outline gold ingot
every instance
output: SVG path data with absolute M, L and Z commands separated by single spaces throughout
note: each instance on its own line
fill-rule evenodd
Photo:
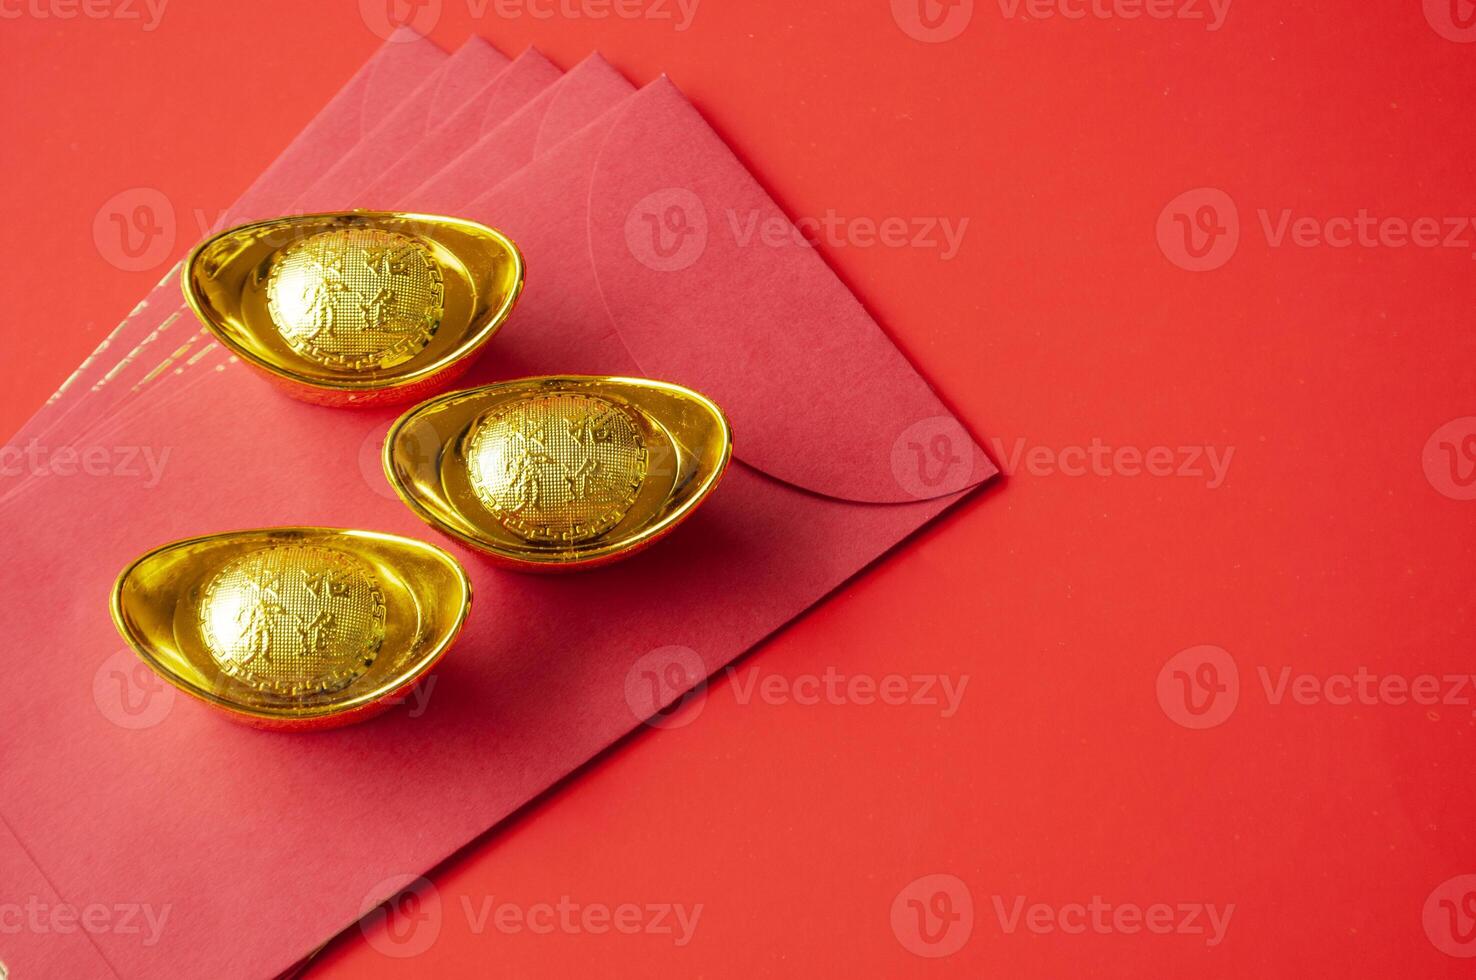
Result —
M 187 303 L 223 346 L 297 398 L 328 405 L 375 405 L 416 400 L 449 388 L 507 319 L 525 283 L 523 261 L 515 245 L 497 231 L 464 219 L 392 212 L 353 211 L 280 218 L 236 227 L 207 239 L 192 251 L 181 274 Z
M 114 622 L 124 639 L 154 671 L 175 687 L 249 724 L 267 728 L 326 728 L 356 722 L 382 711 L 429 669 L 454 642 L 470 609 L 470 584 L 460 564 L 445 551 L 423 542 L 374 532 L 317 528 L 275 528 L 208 535 L 161 546 L 131 563 L 118 577 L 110 602 Z
M 492 556 L 503 565 L 525 571 L 559 571 L 603 565 L 651 545 L 687 517 L 720 481 L 733 452 L 729 426 L 721 410 L 704 396 L 674 384 L 640 379 L 576 376 L 528 378 L 443 395 L 411 409 L 392 426 L 384 444 L 384 467 L 388 481 L 403 501 L 429 525 Z

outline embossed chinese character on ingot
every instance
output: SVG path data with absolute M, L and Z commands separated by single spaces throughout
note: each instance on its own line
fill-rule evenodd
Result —
M 182 275 L 186 299 L 199 317 L 225 347 L 298 398 L 329 405 L 367 405 L 411 401 L 447 389 L 507 319 L 525 281 L 522 258 L 514 243 L 490 228 L 461 219 L 387 212 L 346 212 L 276 219 L 233 228 L 201 243 L 187 259 Z
M 393 367 L 411 359 L 430 343 L 444 316 L 444 285 L 442 272 L 428 248 L 413 238 L 376 228 L 351 228 L 318 233 L 283 250 L 273 261 L 267 284 L 268 309 L 278 331 L 294 351 L 326 368 L 353 370 Z
M 348 553 L 323 547 L 283 544 L 267 546 L 226 563 L 206 584 L 199 607 L 198 623 L 206 649 L 223 671 L 259 692 L 292 697 L 338 691 L 350 684 L 371 667 L 384 640 L 385 598 L 370 566 Z
M 522 397 L 488 414 L 471 430 L 467 453 L 468 480 L 479 501 L 507 529 L 526 541 L 575 544 L 593 539 L 621 522 L 638 497 L 648 472 L 648 452 L 640 418 L 616 402 L 579 392 L 556 392 Z
M 653 543 L 691 513 L 718 483 L 731 456 L 731 437 L 724 414 L 704 396 L 675 385 L 638 379 L 571 376 L 524 379 L 441 396 L 411 410 L 391 428 L 383 450 L 386 476 L 403 501 L 432 526 L 519 570 L 558 571 L 607 563 Z
M 444 551 L 422 542 L 377 533 L 313 528 L 281 528 L 213 535 L 169 544 L 142 556 L 119 575 L 112 597 L 113 620 L 125 639 L 149 666 L 175 686 L 249 724 L 275 728 L 321 728 L 357 721 L 385 708 L 440 657 L 457 636 L 469 608 L 470 586 L 460 565 Z

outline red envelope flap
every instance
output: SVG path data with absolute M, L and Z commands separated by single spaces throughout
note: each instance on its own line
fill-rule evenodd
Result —
M 562 71 L 534 48 L 530 47 L 517 57 L 507 73 L 501 78 L 489 98 L 477 101 L 482 107 L 483 115 L 479 130 L 483 134 L 493 131 L 534 98 L 562 77 Z
M 604 106 L 635 92 L 635 87 L 597 52 L 593 52 L 568 72 L 567 81 L 548 92 L 549 103 L 544 111 L 534 146 L 534 157 L 539 156 L 592 121 L 591 106 Z
M 366 207 L 397 209 L 404 198 L 424 181 L 427 174 L 435 174 L 507 119 L 508 110 L 517 118 L 534 105 L 547 100 L 551 91 L 577 72 L 577 68 L 561 78 L 557 69 L 537 52 L 531 49 L 512 63 L 509 69 L 500 74 L 437 125 L 392 167 L 386 168 L 362 194 L 361 204 Z M 537 94 L 526 106 L 509 100 L 506 93 L 512 89 L 515 97 L 525 94 L 530 81 Z M 502 113 L 494 117 L 488 113 L 494 105 L 502 107 Z
M 324 162 L 349 152 L 379 120 L 379 106 L 396 103 L 406 91 L 417 90 L 446 65 L 450 56 L 428 40 L 407 28 L 401 28 L 366 62 L 281 155 L 246 190 L 231 211 L 231 220 L 239 222 L 280 213 L 288 208 L 303 188 L 312 185 L 323 172 Z
M 404 96 L 406 81 L 412 77 L 408 69 L 415 67 L 422 82 L 446 64 L 452 56 L 429 39 L 407 26 L 398 27 L 359 73 L 365 76 L 365 83 L 360 90 L 359 115 L 363 121 L 357 136 L 366 135 L 376 125 L 376 114 L 382 106 L 394 103 Z
M 451 58 L 446 71 L 440 74 L 428 108 L 424 124 L 426 132 L 433 129 L 489 84 L 494 83 L 513 62 L 484 38 L 473 35 L 467 39 Z
M 733 422 L 736 456 L 773 477 L 827 496 L 863 502 L 899 502 L 938 497 L 977 484 L 998 471 L 884 333 L 676 87 L 664 78 L 640 91 L 617 121 L 600 152 L 590 188 L 590 255 L 611 322 L 646 375 L 688 385 L 716 400 Z M 744 236 L 744 230 L 778 226 L 790 233 Z
M 392 99 L 364 107 L 364 119 L 368 134 L 318 178 L 299 204 L 305 203 L 308 210 L 329 209 L 342 206 L 375 180 L 384 167 L 401 158 L 426 131 L 432 104 L 459 94 L 464 101 L 509 66 L 506 57 L 479 38 L 472 38 L 458 49 L 432 78 L 426 80 L 406 98 L 403 89 Z M 382 106 L 392 106 L 387 113 Z M 447 81 L 454 74 L 456 81 Z
M 488 117 L 489 128 L 468 148 L 430 178 L 393 198 L 397 206 L 430 213 L 453 213 L 471 216 L 466 210 L 467 202 L 495 186 L 512 172 L 587 125 L 636 89 L 596 54 L 590 56 L 500 124 Z M 395 167 L 393 177 L 412 176 L 408 158 Z M 503 220 L 496 213 L 488 218 L 495 226 Z

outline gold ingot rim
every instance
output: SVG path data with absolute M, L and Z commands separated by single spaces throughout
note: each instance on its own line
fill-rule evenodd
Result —
M 391 393 L 423 386 L 474 358 L 507 322 L 526 284 L 525 258 L 512 239 L 496 229 L 468 219 L 414 212 L 350 210 L 283 216 L 238 225 L 212 235 L 192 248 L 181 268 L 181 288 L 189 308 L 224 348 L 247 364 L 289 385 L 344 396 Z M 226 311 L 229 323 L 206 297 L 199 272 L 205 258 L 225 243 L 250 236 L 267 236 L 276 231 L 290 231 L 294 236 L 252 263 L 253 267 L 316 233 L 357 228 L 374 228 L 403 234 L 456 258 L 455 279 L 472 277 L 464 258 L 434 236 L 435 230 L 452 230 L 468 239 L 493 244 L 509 267 L 497 278 L 505 283 L 496 306 L 482 309 L 479 298 L 451 348 L 423 361 L 419 354 L 401 364 L 371 372 L 330 372 L 300 355 L 290 357 L 280 352 L 270 357 L 271 346 L 255 341 L 264 332 L 258 324 L 235 323 L 242 318 L 240 303 Z M 266 276 L 259 276 L 258 290 L 265 292 Z
M 517 571 L 554 572 L 598 567 L 640 551 L 668 534 L 703 503 L 720 482 L 732 458 L 733 442 L 729 421 L 719 406 L 703 394 L 673 383 L 641 378 L 595 375 L 553 375 L 517 379 L 446 393 L 412 407 L 392 424 L 383 442 L 382 465 L 391 489 L 419 518 L 442 533 Z M 575 390 L 620 402 L 643 417 L 645 424 L 670 440 L 663 450 L 670 450 L 673 468 L 670 478 L 674 488 L 656 509 L 629 514 L 617 525 L 592 541 L 560 546 L 519 541 L 489 525 L 496 520 L 469 490 L 447 488 L 441 473 L 448 464 L 465 469 L 464 447 L 476 423 L 499 405 L 544 390 L 552 392 Z M 436 474 L 429 474 L 405 447 L 412 424 L 445 415 L 447 431 L 437 431 Z M 698 417 L 685 422 L 679 435 L 646 403 L 661 398 L 696 412 Z M 428 484 L 440 491 L 423 492 Z
M 117 576 L 110 595 L 109 608 L 112 621 L 125 642 L 156 675 L 176 689 L 251 726 L 280 730 L 330 728 L 363 720 L 391 706 L 396 698 L 428 673 L 457 641 L 471 610 L 472 585 L 463 566 L 452 554 L 428 542 L 382 532 L 313 526 L 287 526 L 226 531 L 180 539 L 154 547 L 129 563 Z M 229 553 L 208 565 L 200 559 L 237 547 L 237 556 L 279 544 L 330 548 L 370 561 L 382 572 L 416 559 L 445 575 L 425 596 L 415 593 L 398 573 L 392 577 L 393 601 L 403 606 L 408 597 L 420 617 L 411 633 L 417 641 L 409 650 L 382 654 L 387 665 L 397 660 L 404 665 L 384 673 L 366 687 L 356 682 L 304 704 L 293 704 L 290 698 L 250 697 L 251 690 L 221 669 L 204 650 L 181 650 L 177 633 L 171 635 L 167 650 L 156 632 L 144 627 L 129 603 L 145 601 L 134 584 L 137 576 L 170 555 L 196 548 L 183 571 L 194 576 L 151 586 L 160 593 L 151 597 L 155 616 L 178 619 L 182 603 L 195 602 L 211 576 L 232 559 Z M 424 641 L 423 604 L 431 605 L 438 617 L 433 635 Z M 203 682 L 210 672 L 217 673 L 213 683 Z

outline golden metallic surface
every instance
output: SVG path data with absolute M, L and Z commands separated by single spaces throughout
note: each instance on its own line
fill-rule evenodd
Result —
M 328 548 L 273 544 L 233 560 L 219 570 L 204 588 L 197 619 L 206 648 L 223 672 L 264 693 L 292 696 L 340 690 L 364 673 L 372 664 L 384 639 L 385 599 L 370 567 L 350 554 Z
M 564 571 L 603 565 L 649 546 L 687 517 L 718 484 L 732 454 L 731 432 L 721 409 L 700 394 L 673 384 L 641 379 L 588 376 L 557 376 L 522 379 L 441 395 L 410 410 L 392 426 L 384 444 L 384 470 L 393 489 L 414 512 L 433 527 L 488 554 L 505 566 L 524 571 Z
M 209 238 L 194 249 L 182 267 L 182 287 L 191 309 L 225 348 L 295 397 L 325 405 L 362 406 L 412 401 L 447 389 L 509 317 L 524 285 L 524 263 L 516 246 L 498 231 L 459 218 L 391 212 L 351 211 L 279 218 L 233 228 Z
M 392 367 L 412 358 L 431 341 L 444 313 L 442 272 L 428 249 L 414 238 L 375 228 L 347 228 L 318 233 L 287 247 L 273 259 L 266 287 L 269 311 L 278 330 L 295 352 L 327 368 L 358 370 L 373 367 Z
M 475 424 L 468 439 L 467 464 L 473 493 L 504 527 L 526 541 L 578 543 L 595 538 L 620 522 L 636 499 L 647 474 L 648 456 L 638 423 L 629 410 L 609 400 L 577 392 L 535 394 L 497 408 Z
M 447 552 L 423 542 L 375 532 L 303 527 L 226 532 L 167 544 L 143 555 L 120 573 L 111 598 L 111 614 L 120 633 L 143 661 L 173 686 L 247 724 L 274 729 L 318 729 L 353 723 L 386 709 L 445 653 L 459 633 L 470 607 L 470 585 L 463 569 Z

